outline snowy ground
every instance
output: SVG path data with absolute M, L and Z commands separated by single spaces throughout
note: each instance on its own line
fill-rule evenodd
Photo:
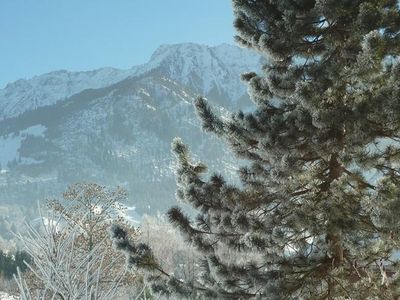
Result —
M 19 298 L 15 296 L 12 296 L 4 292 L 1 292 L 0 290 L 0 300 L 16 300 Z
M 10 161 L 17 160 L 22 159 L 19 154 L 19 150 L 21 146 L 22 141 L 29 135 L 39 137 L 39 136 L 44 137 L 44 132 L 48 129 L 42 125 L 35 125 L 25 129 L 21 131 L 17 134 L 5 136 L 0 136 L 0 167 L 1 165 L 4 169 Z M 28 164 L 31 163 L 35 163 L 35 160 L 31 159 L 25 159 L 24 163 Z

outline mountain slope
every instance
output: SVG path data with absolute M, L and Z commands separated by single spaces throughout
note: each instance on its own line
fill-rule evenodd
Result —
M 202 133 L 192 103 L 198 94 L 206 95 L 220 114 L 227 114 L 230 107 L 239 105 L 239 101 L 246 101 L 246 88 L 239 80 L 239 73 L 259 67 L 260 57 L 237 47 L 226 45 L 211 47 L 193 44 L 160 46 L 147 64 L 135 67 L 127 71 L 114 70 L 115 78 L 100 68 L 90 77 L 87 72 L 75 73 L 55 72 L 30 79 L 31 90 L 25 90 L 14 84 L 7 86 L 7 93 L 18 96 L 13 104 L 12 98 L 4 98 L 6 91 L 2 91 L 3 118 L 0 122 L 0 142 L 3 146 L 0 156 L 0 163 L 5 171 L 0 172 L 0 201 L 25 204 L 45 197 L 59 194 L 68 184 L 78 181 L 95 181 L 109 185 L 123 185 L 130 191 L 132 205 L 137 206 L 140 213 L 166 208 L 174 203 L 175 180 L 173 173 L 174 158 L 170 152 L 170 143 L 175 136 L 182 137 L 200 158 L 216 169 L 232 177 L 233 157 L 227 154 L 223 144 L 212 136 Z M 52 95 L 37 102 L 33 96 L 40 92 Z M 69 90 L 61 88 L 54 94 L 50 93 L 58 86 L 69 86 Z M 56 76 L 60 81 L 44 80 Z M 85 79 L 73 81 L 78 77 Z
M 135 66 L 127 70 L 121 70 L 113 68 L 102 68 L 97 70 L 81 72 L 69 72 L 64 70 L 56 71 L 34 77 L 28 80 L 21 79 L 7 85 L 4 89 L 0 89 L 0 120 L 17 116 L 24 112 L 40 107 L 54 104 L 86 89 L 95 89 L 108 86 L 127 78 L 140 76 L 158 70 L 160 74 L 180 83 L 186 85 L 199 94 L 219 96 L 223 98 L 219 101 L 234 102 L 244 95 L 244 88 L 239 79 L 239 73 L 260 68 L 260 57 L 235 46 L 224 44 L 216 47 L 187 43 L 188 44 L 164 45 L 159 47 L 153 54 L 149 62 L 140 66 Z
M 29 80 L 21 79 L 7 85 L 4 89 L 0 90 L 0 120 L 3 119 L 17 116 L 26 111 L 47 105 L 51 105 L 83 90 L 91 88 L 98 88 L 110 85 L 127 77 L 135 72 L 134 68 L 129 70 L 120 70 L 112 68 L 103 68 L 98 70 L 83 72 L 70 72 L 63 70 L 51 72 L 46 74 L 34 77 Z

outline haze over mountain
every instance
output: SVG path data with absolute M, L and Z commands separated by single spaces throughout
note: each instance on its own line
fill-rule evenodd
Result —
M 10 203 L 26 205 L 47 197 L 59 195 L 68 184 L 80 181 L 93 181 L 109 185 L 121 185 L 127 188 L 130 194 L 130 205 L 136 206 L 139 213 L 164 209 L 174 203 L 175 179 L 173 173 L 174 158 L 170 151 L 170 143 L 174 137 L 179 136 L 188 144 L 199 159 L 207 161 L 211 169 L 231 175 L 233 160 L 219 140 L 202 132 L 191 101 L 199 95 L 205 95 L 220 114 L 227 114 L 231 108 L 244 108 L 250 103 L 246 91 L 246 86 L 240 80 L 240 73 L 259 69 L 262 64 L 261 57 L 244 49 L 225 44 L 214 47 L 187 43 L 161 46 L 153 53 L 148 63 L 125 70 L 110 68 L 81 72 L 56 71 L 34 77 L 28 80 L 22 79 L 7 85 L 0 93 L 0 201 L 4 204 Z

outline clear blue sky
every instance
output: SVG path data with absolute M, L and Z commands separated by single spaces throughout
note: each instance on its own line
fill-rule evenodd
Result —
M 76 70 L 88 70 L 106 66 L 125 68 L 146 62 L 158 45 L 185 42 L 193 42 L 211 45 L 223 43 L 233 43 L 234 30 L 232 26 L 233 18 L 230 0 L 0 0 L 0 32 L 1 36 L 0 57 L 0 89 L 9 82 L 58 69 Z

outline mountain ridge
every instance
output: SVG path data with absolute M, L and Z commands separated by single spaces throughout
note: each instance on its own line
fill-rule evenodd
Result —
M 174 158 L 170 150 L 170 144 L 173 138 L 179 136 L 193 148 L 194 159 L 200 159 L 229 178 L 234 178 L 234 157 L 226 151 L 226 145 L 212 136 L 203 132 L 192 103 L 199 94 L 207 97 L 218 115 L 227 115 L 230 109 L 250 103 L 246 91 L 246 86 L 240 82 L 240 73 L 260 68 L 262 59 L 257 55 L 235 46 L 223 45 L 212 47 L 188 43 L 169 46 L 159 46 L 148 63 L 130 69 L 123 74 L 113 77 L 115 69 L 89 73 L 76 73 L 70 74 L 66 71 L 56 71 L 37 77 L 35 82 L 18 82 L 14 87 L 17 91 L 5 101 L 4 90 L 0 91 L 0 186 L 0 203 L 18 203 L 22 205 L 58 195 L 70 184 L 81 181 L 93 181 L 107 185 L 120 185 L 128 189 L 132 198 L 129 204 L 137 207 L 140 213 L 164 209 L 175 203 Z M 35 101 L 41 93 L 48 96 L 42 101 Z M 13 101 L 17 107 L 7 106 Z M 36 84 L 40 89 L 29 89 Z M 66 83 L 77 78 L 79 82 Z
M 94 89 L 104 87 L 133 76 L 139 76 L 159 68 L 164 68 L 170 78 L 185 84 L 193 84 L 189 81 L 201 80 L 196 87 L 198 94 L 208 94 L 215 85 L 217 90 L 224 90 L 229 98 L 237 101 L 237 94 L 241 94 L 239 86 L 239 72 L 243 69 L 243 65 L 236 65 L 237 63 L 226 61 L 229 57 L 251 67 L 259 67 L 261 58 L 244 49 L 228 44 L 222 44 L 218 46 L 209 46 L 192 43 L 181 43 L 183 44 L 162 45 L 155 50 L 147 63 L 126 69 L 120 69 L 108 67 L 87 71 L 70 72 L 65 70 L 58 70 L 35 76 L 29 79 L 20 79 L 6 85 L 5 89 L 0 89 L 0 120 L 17 116 L 25 111 L 34 109 L 42 106 L 54 104 L 86 89 Z M 232 84 L 225 84 L 221 87 L 217 81 L 223 76 L 230 77 Z M 192 71 L 197 65 L 204 66 L 201 70 Z

